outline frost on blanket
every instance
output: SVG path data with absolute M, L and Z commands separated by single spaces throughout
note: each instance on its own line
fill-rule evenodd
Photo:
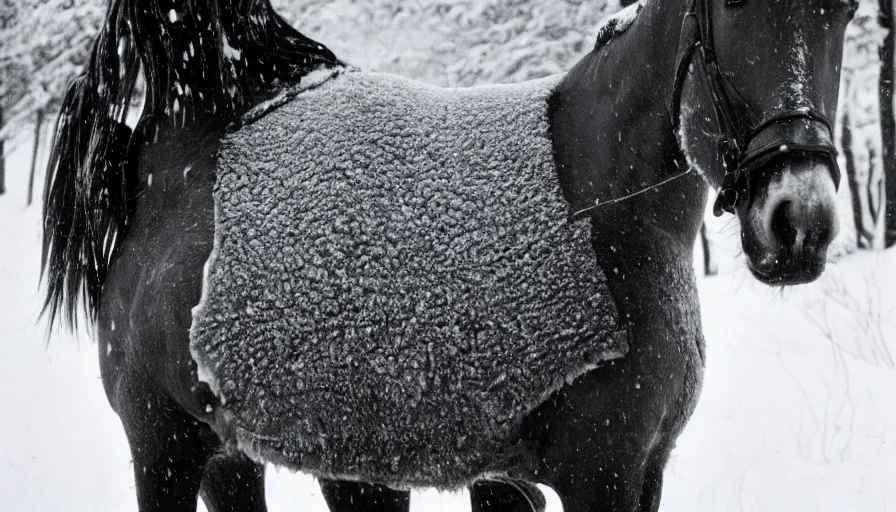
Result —
M 628 350 L 602 271 L 596 266 L 587 222 L 567 224 L 568 207 L 560 193 L 548 130 L 546 99 L 557 77 L 519 85 L 452 90 L 431 87 L 390 75 L 349 72 L 301 94 L 225 139 L 220 155 L 216 189 L 216 244 L 208 268 L 202 302 L 194 311 L 190 346 L 202 374 L 225 405 L 218 416 L 243 449 L 257 458 L 322 476 L 358 479 L 394 485 L 461 486 L 499 466 L 525 415 L 565 382 Z

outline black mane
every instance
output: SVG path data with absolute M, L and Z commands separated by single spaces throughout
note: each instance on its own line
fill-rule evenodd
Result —
M 329 49 L 297 32 L 274 12 L 268 0 L 111 0 L 101 32 L 96 38 L 88 67 L 67 90 L 57 122 L 55 141 L 48 164 L 44 194 L 42 275 L 46 283 L 45 313 L 49 313 L 51 325 L 61 315 L 70 327 L 75 326 L 79 301 L 91 321 L 95 320 L 106 275 L 126 234 L 137 197 L 137 160 L 144 142 L 153 142 L 160 131 L 213 122 L 226 127 L 256 102 L 285 84 L 298 82 L 313 69 L 343 65 Z M 147 82 L 143 112 L 133 133 L 125 122 L 140 73 Z

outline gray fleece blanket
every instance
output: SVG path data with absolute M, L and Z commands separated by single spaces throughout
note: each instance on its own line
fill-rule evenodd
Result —
M 417 486 L 460 487 L 499 468 L 526 415 L 566 382 L 608 360 L 623 356 L 628 349 L 602 271 L 595 263 L 588 222 L 569 224 L 555 169 L 545 101 L 559 77 L 516 85 L 444 90 L 386 74 L 344 72 L 290 98 L 225 139 L 220 153 L 216 190 L 216 242 L 207 269 L 202 301 L 194 311 L 190 345 L 201 374 L 222 402 L 216 413 L 220 428 L 252 457 L 321 476 L 378 482 L 397 487 Z

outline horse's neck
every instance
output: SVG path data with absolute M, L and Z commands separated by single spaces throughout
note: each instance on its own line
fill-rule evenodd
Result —
M 552 99 L 551 119 L 561 180 L 567 199 L 576 207 L 617 199 L 652 186 L 681 172 L 677 138 L 672 131 L 669 107 L 673 92 L 677 52 L 681 23 L 687 8 L 687 1 L 654 0 L 647 3 L 632 26 L 625 32 L 590 54 L 569 72 Z M 594 211 L 594 219 L 597 229 L 614 230 L 621 226 L 643 226 L 647 232 L 657 229 L 671 235 L 685 247 L 691 247 L 699 229 L 706 200 L 707 186 L 700 176 L 693 173 L 616 204 L 609 204 Z

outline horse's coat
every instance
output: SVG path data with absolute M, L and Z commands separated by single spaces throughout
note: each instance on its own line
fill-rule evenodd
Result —
M 296 96 L 224 140 L 217 169 L 215 249 L 208 264 L 202 302 L 195 310 L 190 345 L 201 374 L 223 403 L 216 413 L 218 428 L 255 458 L 322 475 L 407 486 L 459 487 L 502 467 L 501 460 L 512 456 L 522 418 L 567 381 L 627 352 L 628 346 L 601 269 L 596 264 L 588 222 L 567 223 L 568 208 L 558 184 L 547 115 L 547 99 L 559 77 L 517 85 L 448 90 L 384 74 L 347 72 Z

